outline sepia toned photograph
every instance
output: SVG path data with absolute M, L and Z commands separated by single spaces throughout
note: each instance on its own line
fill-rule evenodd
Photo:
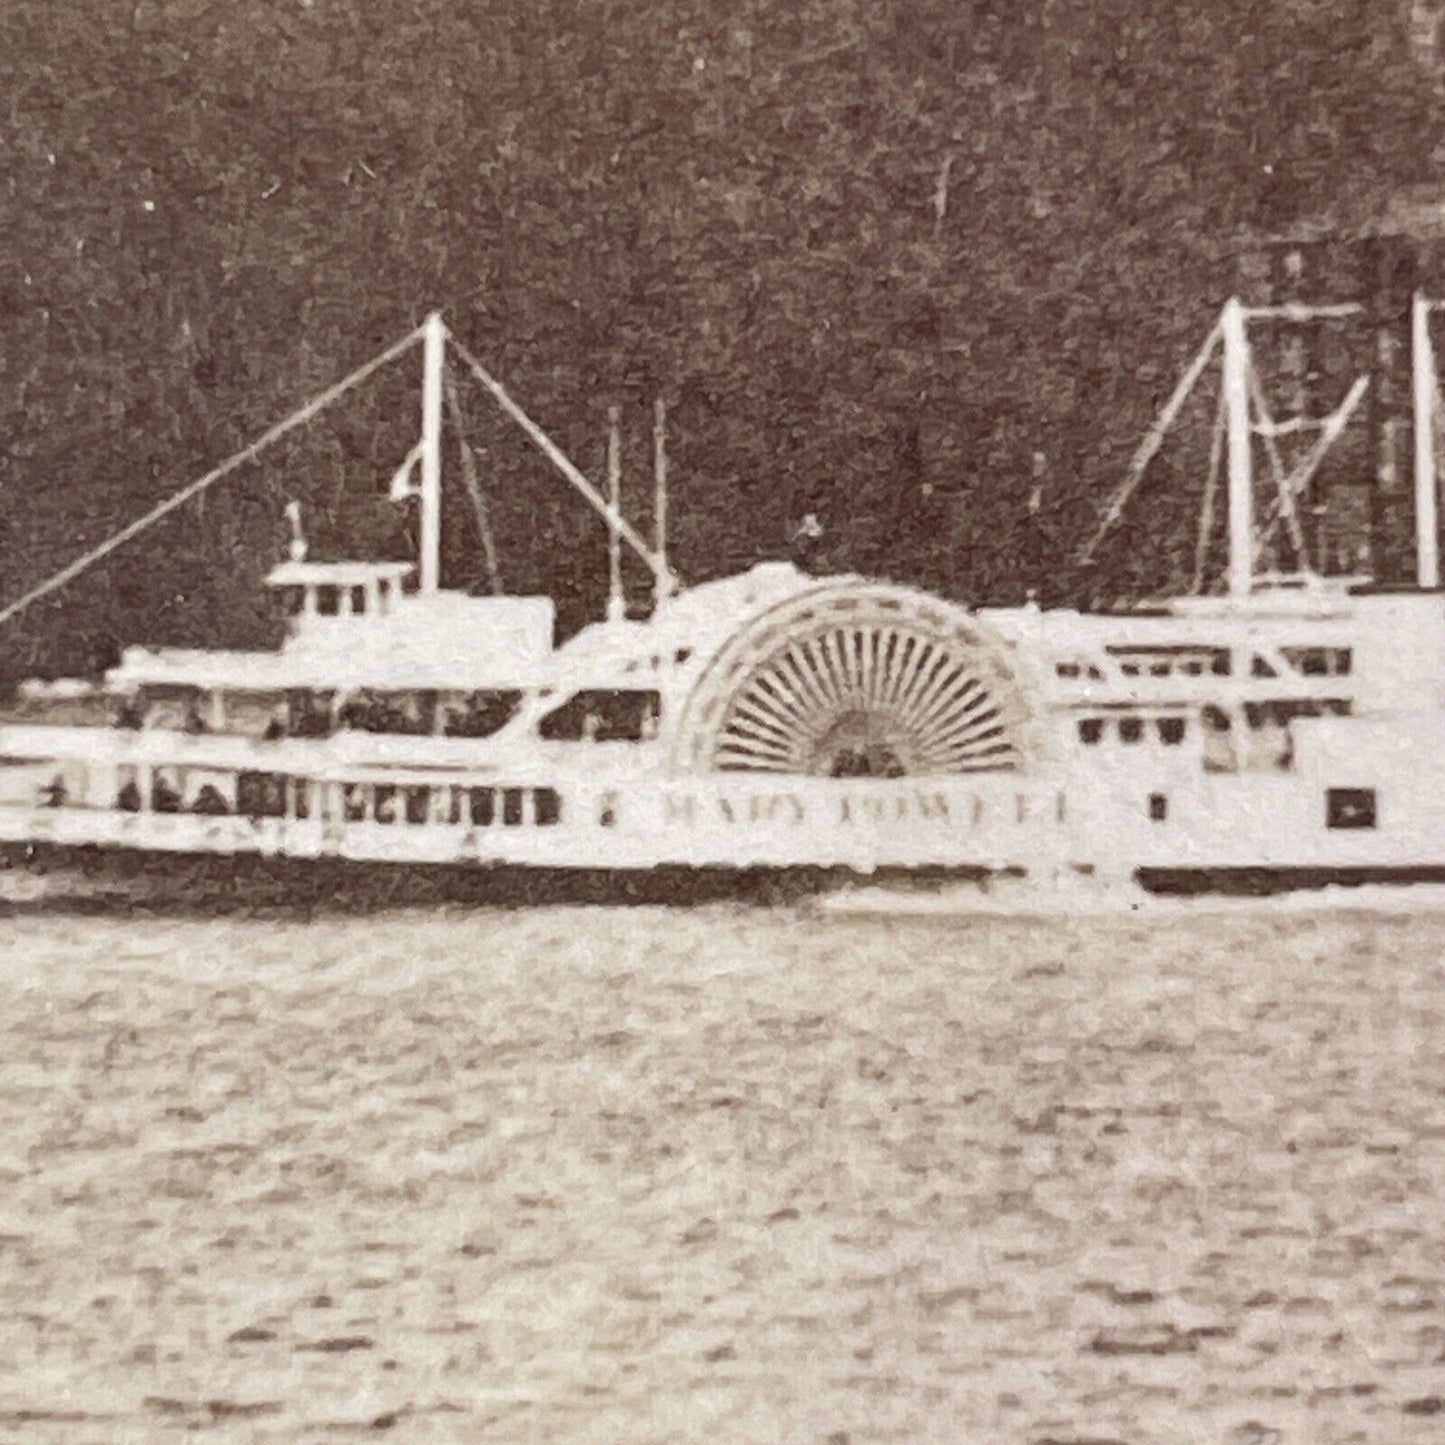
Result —
M 1445 593 L 1441 573 L 1445 318 L 1445 0 L 0 0 L 0 1438 L 22 1445 L 340 1445 L 373 1438 L 440 1445 L 1420 1445 L 1445 1441 Z

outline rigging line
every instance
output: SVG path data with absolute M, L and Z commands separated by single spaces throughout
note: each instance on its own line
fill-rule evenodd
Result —
M 1312 480 L 1326 454 L 1345 428 L 1368 388 L 1369 376 L 1363 375 L 1358 377 L 1339 406 L 1322 421 L 1319 435 L 1306 455 L 1296 466 L 1286 482 L 1291 495 L 1300 495 Z M 1272 530 L 1275 510 L 1271 507 L 1266 518 Z
M 504 591 L 501 576 L 495 538 L 491 525 L 488 506 L 479 481 L 474 450 L 466 440 L 464 422 L 454 377 L 448 369 L 445 379 L 445 397 L 456 435 L 464 483 L 470 498 L 479 532 L 491 590 L 494 595 L 502 595 Z
M 1100 542 L 1118 520 L 1140 482 L 1148 465 L 1163 444 L 1165 437 L 1206 368 L 1222 338 L 1222 325 L 1217 321 L 1131 459 L 1124 481 L 1117 489 L 1107 511 L 1078 557 L 1079 562 L 1085 564 L 1091 561 Z
M 507 416 L 511 418 L 603 519 L 636 553 L 647 565 L 661 587 L 671 594 L 679 585 L 676 575 L 666 563 L 654 554 L 631 524 L 618 512 L 614 510 L 598 490 L 463 344 L 449 330 L 448 335 L 455 351 Z
M 1226 397 L 1221 386 L 1212 433 L 1207 480 L 1201 511 L 1199 532 L 1196 541 L 1195 564 L 1190 595 L 1199 595 L 1202 589 L 1213 527 L 1213 519 L 1220 479 L 1226 428 Z
M 0 610 L 0 627 L 38 601 L 63 587 L 106 556 L 255 457 L 268 446 L 305 423 L 345 393 L 414 345 L 422 337 L 422 328 L 417 328 L 356 370 L 303 405 L 264 434 L 195 481 L 187 485 L 68 564 Z
M 1277 517 L 1283 518 L 1295 549 L 1300 569 L 1307 572 L 1309 566 L 1309 555 L 1295 506 L 1291 477 L 1287 480 L 1282 459 L 1273 430 L 1274 422 L 1258 372 L 1251 362 L 1246 362 L 1248 382 L 1257 413 L 1265 425 L 1261 433 L 1277 491 Z M 1267 545 L 1273 538 L 1274 522 L 1262 534 L 1259 546 Z
M 1298 416 L 1281 420 L 1257 421 L 1254 427 L 1256 434 L 1264 436 L 1282 437 L 1306 431 L 1317 431 L 1325 424 L 1322 419 L 1309 416 Z

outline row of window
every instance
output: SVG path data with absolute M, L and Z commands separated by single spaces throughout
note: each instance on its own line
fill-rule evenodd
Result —
M 1175 653 L 1158 653 L 1141 656 L 1114 653 L 1122 674 L 1129 677 L 1148 676 L 1161 678 L 1180 675 L 1194 677 L 1206 675 L 1226 676 L 1230 671 L 1230 656 L 1226 649 L 1209 649 Z M 1104 681 L 1104 673 L 1097 665 L 1079 661 L 1064 660 L 1055 664 L 1056 676 L 1066 679 L 1085 678 L 1096 681 Z
M 1229 676 L 1232 668 L 1229 650 L 1224 647 L 1173 651 L 1146 651 L 1134 653 L 1109 649 L 1126 677 Z M 1353 651 L 1347 647 L 1281 647 L 1278 654 L 1302 676 L 1347 676 L 1352 673 Z M 1097 665 L 1077 660 L 1061 660 L 1054 665 L 1059 678 L 1103 680 L 1104 674 Z M 1250 671 L 1256 677 L 1275 676 L 1277 671 L 1263 657 L 1253 656 Z
M 1295 719 L 1352 715 L 1352 703 L 1345 699 L 1295 699 L 1291 700 L 1244 703 L 1242 710 L 1245 724 L 1252 731 L 1286 728 Z M 1111 717 L 1092 716 L 1080 719 L 1077 724 L 1077 736 L 1085 745 L 1097 745 L 1108 736 L 1129 744 L 1143 742 L 1152 721 L 1135 714 L 1122 714 Z M 1187 718 L 1175 715 L 1152 719 L 1153 730 L 1166 747 L 1182 744 L 1188 729 Z M 1231 713 L 1213 705 L 1206 705 L 1201 712 L 1203 723 L 1212 732 L 1230 732 L 1233 726 Z
M 1377 794 L 1373 788 L 1330 788 L 1325 793 L 1325 824 L 1329 830 L 1359 830 L 1376 829 L 1378 820 Z M 1154 822 L 1165 822 L 1168 817 L 1168 796 L 1160 791 L 1148 794 L 1146 808 L 1149 819 Z
M 440 697 L 435 691 L 391 692 L 363 689 L 342 697 L 333 691 L 294 690 L 273 704 L 259 704 L 232 698 L 217 702 L 193 692 L 181 697 L 157 695 L 125 699 L 114 716 L 115 726 L 136 730 L 146 726 L 175 727 L 193 734 L 218 731 L 259 733 L 268 740 L 327 737 L 342 730 L 394 735 L 478 738 L 494 735 L 516 716 L 524 695 L 518 690 L 479 691 L 463 696 Z M 543 716 L 538 729 L 541 738 L 552 741 L 643 741 L 656 737 L 661 713 L 661 694 L 651 689 L 591 689 L 575 694 Z
M 510 787 L 442 786 L 347 783 L 339 785 L 340 816 L 347 821 L 485 827 L 554 826 L 562 820 L 562 801 L 556 790 L 546 787 Z M 205 781 L 188 793 L 169 769 L 155 772 L 146 796 L 134 776 L 127 778 L 116 795 L 115 806 L 123 811 L 245 816 L 251 818 L 310 818 L 319 806 L 321 816 L 331 816 L 338 784 L 318 786 L 310 780 L 278 774 L 247 772 L 236 776 L 233 796 L 227 797 L 214 781 Z M 1379 802 L 1374 788 L 1327 788 L 1324 821 L 1330 830 L 1376 829 Z M 70 801 L 60 775 L 40 792 L 47 807 L 63 807 Z M 1148 794 L 1147 813 L 1152 822 L 1165 822 L 1168 817 L 1168 796 L 1162 792 Z M 616 803 L 609 795 L 598 818 L 604 827 L 616 823 Z
M 1087 745 L 1097 745 L 1103 741 L 1107 733 L 1124 743 L 1135 744 L 1144 740 L 1147 724 L 1151 721 L 1158 739 L 1166 746 L 1178 746 L 1184 741 L 1187 729 L 1186 719 L 1179 716 L 1160 717 L 1150 720 L 1136 715 L 1126 715 L 1115 718 L 1089 717 L 1078 720 L 1077 730 L 1080 741 Z
M 553 788 L 437 786 L 347 783 L 339 785 L 339 815 L 347 821 L 488 827 L 553 826 L 561 821 L 561 798 Z M 124 781 L 116 795 L 115 806 L 123 811 L 188 812 L 201 815 L 307 819 L 313 816 L 332 816 L 338 800 L 333 785 L 318 786 L 310 780 L 269 773 L 248 772 L 237 775 L 231 797 L 214 781 L 206 781 L 188 792 L 181 781 L 164 770 L 154 773 L 146 796 L 134 776 Z M 66 801 L 62 792 L 46 799 L 51 806 L 61 806 Z

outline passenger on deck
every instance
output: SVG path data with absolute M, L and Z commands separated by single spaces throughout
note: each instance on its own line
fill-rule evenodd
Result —
M 115 724 L 119 729 L 138 730 L 144 726 L 144 709 L 138 697 L 129 697 L 122 701 L 117 713 Z
M 192 700 L 188 705 L 183 727 L 186 733 L 192 735 L 200 735 L 208 732 L 208 727 L 199 705 L 196 701 Z
M 317 738 L 329 736 L 333 730 L 329 700 L 307 695 L 305 699 L 294 702 L 288 706 L 288 726 L 291 736 L 302 738 Z
M 65 805 L 68 796 L 68 792 L 64 778 L 61 774 L 57 774 L 51 781 L 40 790 L 43 805 L 49 808 L 59 808 Z
M 163 774 L 157 774 L 153 780 L 152 791 L 152 809 L 158 813 L 176 813 L 181 811 L 183 800 L 180 790 Z
M 116 805 L 120 810 L 137 813 L 141 810 L 142 802 L 141 793 L 136 781 L 132 778 L 122 786 L 117 795 Z
M 230 807 L 218 789 L 213 784 L 205 784 L 198 792 L 192 804 L 192 812 L 199 815 L 218 816 L 229 814 Z

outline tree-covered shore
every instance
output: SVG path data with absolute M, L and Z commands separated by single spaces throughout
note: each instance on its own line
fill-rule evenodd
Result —
M 1408 7 L 1334 0 L 769 0 L 452 0 L 105 0 L 92 6 L 9 0 L 0 9 L 0 174 L 0 574 L 7 599 L 223 456 L 436 307 L 589 472 L 600 474 L 608 403 L 627 409 L 627 483 L 636 513 L 645 512 L 651 399 L 669 401 L 675 564 L 691 580 L 788 552 L 790 529 L 810 511 L 823 523 L 819 562 L 916 580 L 972 601 L 1070 594 L 1072 550 L 1222 298 L 1238 285 L 1242 236 L 1279 233 L 1304 218 L 1365 213 L 1437 174 L 1438 95 L 1408 46 Z M 403 550 L 406 516 L 385 499 L 386 480 L 412 441 L 414 365 L 341 407 L 332 425 L 278 451 L 10 626 L 0 638 L 0 674 L 96 666 L 125 641 L 257 642 L 269 627 L 254 584 L 280 546 L 282 505 L 300 496 L 317 549 Z M 597 606 L 605 568 L 600 527 L 473 397 L 468 400 L 510 588 L 558 590 L 573 620 Z M 480 583 L 480 556 L 464 499 L 451 520 L 448 581 Z M 1172 566 L 1170 545 L 1114 559 L 1124 575 L 1158 585 Z M 1041 482 L 1044 526 L 1028 509 Z

